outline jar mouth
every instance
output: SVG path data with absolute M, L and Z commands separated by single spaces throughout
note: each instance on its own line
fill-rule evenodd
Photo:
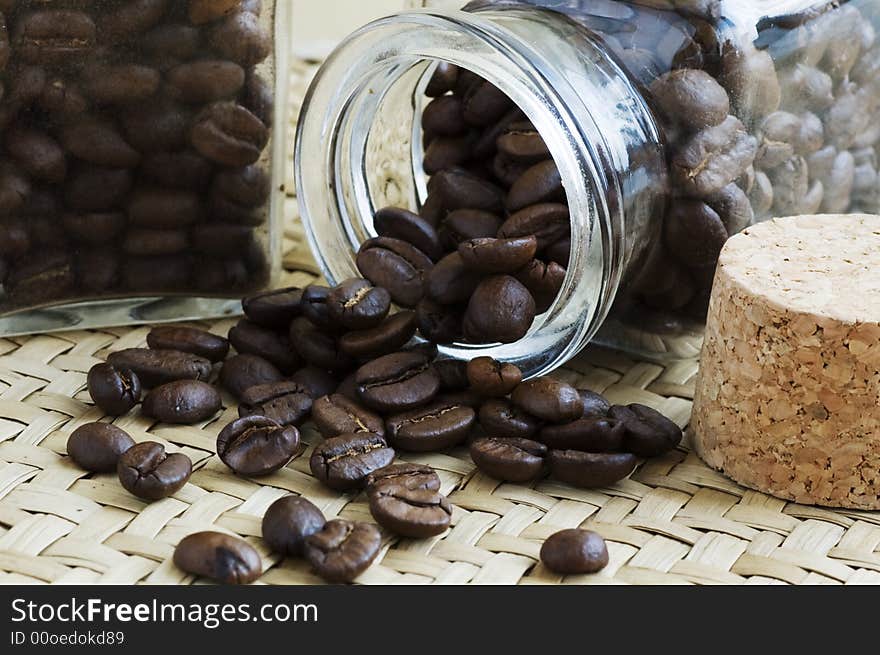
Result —
M 621 270 L 620 249 L 611 244 L 623 231 L 619 181 L 596 147 L 603 142 L 601 126 L 572 113 L 572 102 L 582 92 L 566 74 L 574 71 L 547 58 L 559 53 L 543 52 L 515 30 L 517 23 L 534 18 L 535 10 L 509 10 L 472 13 L 411 11 L 374 22 L 349 36 L 327 60 L 311 85 L 303 106 L 296 137 L 295 164 L 298 200 L 307 238 L 327 281 L 332 284 L 349 277 L 359 277 L 354 256 L 361 242 L 375 235 L 371 217 L 382 206 L 395 205 L 417 210 L 426 196 L 426 177 L 421 169 L 420 122 L 424 86 L 439 60 L 470 70 L 498 87 L 522 110 L 544 139 L 561 175 L 570 208 L 572 248 L 565 281 L 552 307 L 536 318 L 527 334 L 517 342 L 505 344 L 458 343 L 438 347 L 442 356 L 466 360 L 483 355 L 518 365 L 527 377 L 548 373 L 574 356 L 593 336 L 610 308 Z

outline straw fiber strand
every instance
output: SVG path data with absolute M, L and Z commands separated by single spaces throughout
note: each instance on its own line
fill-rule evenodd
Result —
M 452 526 L 444 535 L 426 540 L 397 539 L 385 532 L 380 557 L 356 582 L 372 584 L 880 584 L 880 512 L 840 511 L 797 505 L 742 488 L 700 462 L 686 442 L 667 456 L 643 463 L 630 478 L 608 489 L 580 490 L 547 479 L 528 486 L 500 483 L 474 470 L 466 449 L 401 458 L 433 465 L 454 507 Z M 175 544 L 190 533 L 208 529 L 237 534 L 255 546 L 263 559 L 264 573 L 258 583 L 277 585 L 322 583 L 302 560 L 280 559 L 260 540 L 260 519 L 272 501 L 288 493 L 305 495 L 329 517 L 372 521 L 363 495 L 344 495 L 325 489 L 309 474 L 308 457 L 321 436 L 308 424 L 303 429 L 303 452 L 285 468 L 259 481 L 234 476 L 217 458 L 213 448 L 218 431 L 237 414 L 231 398 L 224 395 L 224 410 L 205 424 L 181 427 L 157 424 L 135 412 L 114 420 L 138 442 L 151 438 L 191 457 L 195 470 L 189 482 L 176 496 L 148 504 L 125 492 L 113 475 L 87 474 L 65 457 L 66 438 L 79 424 L 106 419 L 92 404 L 85 387 L 87 369 L 114 350 L 145 345 L 147 326 L 0 339 L 0 584 L 191 584 L 197 580 L 177 569 L 171 560 Z M 608 350 L 590 348 L 558 374 L 569 382 L 604 393 L 614 403 L 641 402 L 661 410 L 682 426 L 689 421 L 696 363 L 693 359 L 662 365 Z M 541 542 L 557 530 L 580 526 L 595 530 L 607 538 L 611 564 L 602 572 L 587 576 L 558 576 L 537 561 Z M 296 215 L 293 183 L 286 184 L 288 219 L 285 234 L 286 283 L 304 285 L 318 275 Z M 313 67 L 296 63 L 292 94 L 300 98 Z M 224 336 L 235 319 L 200 324 Z

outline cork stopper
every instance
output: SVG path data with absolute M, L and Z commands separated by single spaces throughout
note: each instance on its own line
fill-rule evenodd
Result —
M 691 441 L 704 461 L 746 486 L 799 503 L 862 509 L 880 509 L 880 217 L 863 215 L 818 215 L 775 219 L 752 227 L 728 241 L 721 255 L 713 289 L 690 430 Z

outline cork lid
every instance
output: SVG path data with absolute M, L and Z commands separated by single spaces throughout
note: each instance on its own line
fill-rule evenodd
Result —
M 845 323 L 880 322 L 880 216 L 855 215 L 815 215 L 779 218 L 757 224 L 730 239 L 723 250 L 719 263 L 729 277 L 736 280 L 751 297 L 763 299 L 763 304 L 799 313 L 818 315 Z

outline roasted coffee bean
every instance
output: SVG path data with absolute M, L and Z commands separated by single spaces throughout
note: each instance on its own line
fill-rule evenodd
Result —
M 203 157 L 193 151 L 185 150 L 180 152 L 168 153 L 152 153 L 144 156 L 140 170 L 145 179 L 173 190 L 182 190 L 186 191 L 201 190 L 208 184 L 211 174 L 211 164 Z
M 609 557 L 605 540 L 598 534 L 591 531 L 579 529 L 566 529 L 551 535 L 541 547 L 540 558 L 546 567 L 556 573 L 564 575 L 586 574 L 598 572 L 607 566 Z
M 416 307 L 416 319 L 419 331 L 424 338 L 439 344 L 448 344 L 460 340 L 462 333 L 463 312 L 455 307 L 443 305 L 428 298 L 423 298 Z
M 290 329 L 290 342 L 302 358 L 310 364 L 324 370 L 333 371 L 346 371 L 355 365 L 355 361 L 340 349 L 338 341 L 333 334 L 328 334 L 326 330 L 317 327 L 303 316 L 292 321 Z
M 557 203 L 542 203 L 531 205 L 511 215 L 498 231 L 499 238 L 508 239 L 514 239 L 520 237 L 534 236 L 537 241 L 536 248 L 542 250 L 551 244 L 567 236 L 570 230 L 570 216 L 568 206 Z M 528 262 L 527 258 L 520 266 L 525 266 Z
M 479 424 L 486 435 L 492 437 L 513 437 L 527 439 L 534 437 L 540 428 L 540 421 L 506 399 L 492 399 L 485 402 L 479 407 Z
M 522 380 L 522 371 L 513 364 L 499 362 L 489 357 L 482 356 L 472 359 L 467 364 L 467 378 L 473 391 L 487 397 L 500 397 L 507 396 Z
M 119 416 L 128 412 L 140 401 L 141 393 L 141 383 L 136 373 L 127 368 L 114 366 L 108 363 L 100 363 L 95 365 L 89 370 L 87 378 L 87 385 L 90 396 L 97 406 L 106 413 L 113 416 Z
M 453 64 L 441 61 L 438 62 L 430 79 L 425 89 L 425 94 L 429 97 L 439 97 L 444 95 L 455 87 L 458 76 L 459 68 Z
M 174 381 L 187 379 L 194 380 L 204 380 L 209 377 L 212 369 L 211 362 L 204 358 L 190 353 L 173 350 L 155 350 L 134 348 L 109 353 L 106 361 L 118 369 L 127 369 L 133 371 L 138 377 L 143 386 L 150 388 Z
M 201 329 L 183 326 L 171 325 L 153 327 L 146 337 L 149 348 L 156 350 L 173 350 L 195 354 L 212 362 L 222 361 L 227 356 L 229 349 L 229 341 L 224 338 Z
M 470 298 L 463 322 L 464 336 L 474 343 L 512 343 L 525 336 L 532 324 L 536 313 L 535 301 L 527 289 L 513 277 L 506 275 L 495 275 L 483 279 L 476 288 Z
M 374 227 L 379 236 L 397 239 L 409 243 L 435 261 L 443 255 L 439 236 L 431 224 L 417 214 L 401 208 L 388 207 L 380 210 L 374 216 Z
M 635 456 L 629 453 L 590 453 L 573 450 L 551 450 L 549 456 L 550 471 L 553 478 L 579 488 L 586 488 L 607 487 L 627 477 L 634 469 L 637 461 Z
M 242 319 L 229 330 L 228 338 L 233 347 L 241 354 L 251 354 L 259 356 L 275 365 L 283 373 L 291 373 L 300 367 L 301 361 L 292 346 L 287 335 L 260 326 L 246 319 Z
M 289 287 L 261 293 L 242 299 L 242 306 L 245 314 L 254 324 L 273 329 L 286 329 L 293 319 L 300 315 L 301 311 L 300 303 L 303 293 L 302 289 L 295 287 Z
M 376 286 L 386 289 L 395 303 L 404 307 L 414 307 L 422 297 L 425 277 L 433 267 L 433 263 L 427 255 L 405 241 L 383 237 L 367 240 L 361 247 L 357 256 L 357 266 L 362 275 Z
M 466 302 L 480 283 L 482 278 L 475 270 L 465 264 L 464 257 L 458 252 L 452 252 L 441 259 L 431 270 L 426 281 L 425 289 L 429 298 L 444 305 L 451 305 Z
M 612 418 L 582 418 L 569 423 L 545 426 L 536 438 L 551 448 L 559 450 L 575 450 L 596 453 L 621 451 L 623 447 L 625 432 L 624 424 Z
M 464 121 L 463 110 L 461 100 L 454 96 L 442 96 L 430 102 L 424 109 L 421 120 L 423 130 L 428 134 L 444 136 L 459 136 L 467 130 L 467 126 Z
M 204 531 L 191 534 L 180 541 L 175 549 L 173 558 L 174 564 L 185 572 L 209 578 L 225 584 L 247 584 L 259 578 L 262 573 L 262 564 L 259 554 L 248 542 L 221 532 Z
M 607 416 L 611 406 L 607 399 L 602 395 L 592 391 L 584 389 L 579 389 L 578 392 L 584 404 L 583 418 L 601 418 Z
M 239 10 L 242 3 L 242 0 L 189 0 L 188 5 L 188 16 L 191 23 L 195 25 L 199 25 L 219 20 Z
M 511 124 L 498 136 L 496 141 L 498 152 L 508 159 L 518 162 L 534 162 L 548 159 L 551 155 L 543 138 L 530 122 L 518 122 Z
M 380 412 L 402 411 L 425 404 L 439 391 L 439 378 L 425 356 L 415 353 L 400 352 L 378 358 L 366 364 L 358 369 L 355 378 L 360 399 L 369 407 Z
M 155 94 L 159 87 L 161 80 L 161 74 L 153 68 L 137 64 L 102 64 L 88 64 L 83 71 L 82 80 L 83 92 L 98 105 L 122 105 L 133 102 L 145 101 Z
M 55 300 L 70 292 L 75 283 L 72 257 L 63 251 L 47 250 L 30 257 L 11 270 L 6 279 L 5 286 L 13 300 L 26 298 L 38 304 Z
M 300 426 L 309 416 L 313 403 L 312 398 L 307 389 L 295 382 L 289 381 L 279 381 L 251 387 L 242 392 L 238 411 L 240 417 L 255 415 L 263 416 L 273 420 L 282 425 L 291 425 Z
M 555 242 L 548 246 L 545 251 L 545 257 L 549 260 L 564 268 L 568 267 L 570 261 L 571 251 L 571 241 L 570 237 L 566 237 Z
M 429 466 L 420 464 L 404 462 L 389 465 L 371 473 L 367 476 L 365 484 L 367 492 L 371 494 L 386 485 L 405 488 L 411 490 L 421 490 L 440 491 L 441 481 L 435 470 Z
M 753 161 L 757 150 L 757 140 L 748 134 L 740 120 L 733 116 L 729 116 L 723 122 L 716 126 L 706 128 L 682 142 L 671 160 L 672 181 L 687 195 L 705 197 L 719 191 L 739 177 Z
M 555 262 L 546 263 L 536 259 L 517 272 L 515 277 L 525 286 L 534 298 L 536 305 L 536 313 L 542 313 L 548 310 L 554 303 L 561 290 L 566 278 L 566 269 Z
M 38 64 L 61 65 L 87 55 L 96 43 L 97 29 L 95 24 L 86 12 L 62 10 L 43 10 L 30 13 L 23 16 L 17 21 L 12 40 L 15 51 L 25 62 Z
M 623 442 L 624 449 L 640 457 L 655 457 L 666 453 L 675 448 L 682 439 L 682 430 L 678 425 L 652 408 L 638 404 L 633 404 L 626 406 L 613 406 L 608 414 L 614 419 L 622 423 L 625 430 L 625 436 Z
M 137 497 L 150 501 L 157 500 L 173 495 L 185 485 L 192 473 L 192 461 L 182 453 L 167 454 L 163 445 L 153 441 L 145 441 L 132 446 L 119 457 L 117 464 L 117 472 L 120 482 L 125 489 Z
M 234 356 L 224 361 L 220 372 L 219 379 L 221 386 L 239 400 L 245 391 L 254 386 L 280 381 L 283 377 L 280 371 L 272 364 L 260 356 L 245 354 Z
M 247 166 L 257 161 L 268 141 L 268 130 L 262 122 L 245 108 L 230 102 L 217 102 L 203 109 L 196 118 L 191 133 L 191 142 L 194 148 L 207 159 L 221 165 L 236 167 Z
M 185 254 L 179 255 L 139 257 L 130 257 L 123 260 L 121 273 L 123 287 L 132 290 L 140 290 L 173 291 L 189 283 L 192 275 L 191 262 Z
M 380 435 L 367 432 L 343 434 L 327 439 L 314 449 L 309 462 L 310 470 L 316 478 L 331 489 L 343 491 L 361 487 L 370 473 L 386 466 L 394 459 L 395 453 Z
M 262 27 L 258 16 L 249 12 L 240 12 L 232 14 L 217 22 L 209 32 L 209 41 L 214 51 L 245 68 L 252 67 L 266 59 L 272 50 L 272 36 Z
M 581 417 L 584 409 L 583 401 L 578 391 L 570 385 L 557 379 L 545 376 L 528 380 L 522 383 L 515 388 L 511 395 L 512 402 L 530 414 L 540 419 L 554 423 L 561 423 L 573 421 Z
M 188 233 L 184 230 L 159 230 L 148 228 L 131 228 L 125 235 L 122 241 L 121 248 L 124 253 L 137 256 L 155 256 L 179 254 L 185 251 L 189 244 Z
M 327 310 L 331 320 L 337 322 L 349 330 L 362 330 L 375 327 L 384 320 L 390 310 L 391 298 L 389 292 L 383 288 L 372 286 L 369 281 L 358 278 L 352 278 L 342 282 L 331 290 L 327 298 Z
M 306 538 L 304 549 L 305 558 L 317 573 L 328 582 L 337 583 L 351 582 L 367 569 L 378 555 L 381 545 L 381 535 L 373 525 L 365 523 L 357 523 L 341 519 L 335 519 L 327 522 L 322 529 Z
M 245 75 L 243 68 L 234 62 L 208 59 L 184 63 L 174 68 L 167 73 L 167 83 L 176 97 L 185 102 L 192 104 L 202 104 L 230 98 L 236 95 L 244 85 Z
M 442 171 L 433 176 L 429 183 L 429 191 L 436 194 L 442 199 L 443 207 L 449 211 L 465 209 L 499 213 L 504 209 L 503 192 L 496 186 L 490 182 L 464 169 L 457 167 Z
M 116 253 L 101 249 L 83 249 L 78 252 L 79 259 L 77 263 L 79 285 L 86 291 L 96 293 L 108 290 L 117 283 L 119 270 L 119 257 Z
M 385 431 L 383 419 L 379 416 L 350 398 L 340 394 L 332 394 L 320 398 L 315 401 L 312 408 L 312 420 L 317 428 L 325 438 L 337 436 L 341 434 L 365 432 L 383 436 Z
M 183 424 L 192 424 L 206 420 L 218 412 L 222 406 L 220 394 L 212 385 L 196 380 L 179 380 L 156 387 L 145 396 L 142 407 L 142 411 L 144 415 L 166 423 Z
M 201 218 L 201 206 L 197 194 L 187 191 L 155 188 L 151 187 L 140 187 L 133 192 L 129 200 L 127 209 L 129 220 L 134 224 L 146 227 L 165 229 L 172 229 L 184 227 L 193 224 Z
M 459 243 L 472 239 L 483 238 L 491 238 L 496 236 L 503 223 L 499 217 L 492 213 L 478 210 L 461 209 L 451 212 L 444 218 L 438 232 L 444 248 L 455 249 Z
M 493 124 L 500 120 L 510 108 L 512 102 L 503 92 L 488 81 L 483 81 L 471 86 L 463 98 L 463 117 L 468 124 L 479 127 Z
M 5 146 L 8 153 L 25 172 L 34 178 L 55 184 L 62 182 L 66 176 L 67 168 L 64 152 L 59 143 L 46 133 L 32 128 L 16 125 L 7 130 L 4 136 Z
M 531 205 L 546 203 L 564 202 L 566 198 L 560 175 L 554 161 L 551 159 L 534 165 L 525 171 L 510 188 L 506 200 L 506 207 L 509 212 L 516 212 Z
M 300 302 L 300 306 L 301 314 L 306 318 L 315 326 L 321 328 L 338 331 L 339 326 L 334 324 L 330 316 L 328 301 L 330 293 L 330 289 L 326 286 L 313 284 L 308 286 L 303 289 Z
M 68 174 L 65 185 L 64 200 L 71 210 L 100 212 L 119 208 L 130 190 L 133 182 L 132 173 L 129 169 L 108 168 L 85 164 L 81 164 Z
M 88 471 L 99 473 L 115 472 L 119 457 L 130 448 L 136 444 L 128 433 L 114 425 L 106 423 L 87 423 L 79 427 L 70 434 L 67 443 L 67 453 L 78 466 Z
M 685 265 L 692 267 L 714 265 L 728 236 L 727 230 L 717 213 L 703 201 L 680 199 L 673 203 L 664 223 L 664 243 L 668 251 Z
M 733 235 L 741 231 L 752 224 L 755 219 L 754 211 L 747 195 L 736 183 L 731 183 L 719 192 L 707 198 L 706 202 L 719 216 L 728 234 Z
M 461 137 L 437 137 L 431 140 L 425 151 L 422 161 L 422 167 L 426 174 L 432 175 L 446 169 L 466 163 L 471 157 L 471 139 L 468 135 Z
M 120 117 L 127 141 L 141 152 L 158 152 L 179 150 L 186 146 L 189 126 L 192 118 L 189 112 L 180 105 L 167 99 L 162 99 L 157 102 L 129 108 Z
M 389 317 L 377 326 L 370 329 L 349 332 L 341 336 L 339 340 L 340 349 L 346 354 L 357 359 L 363 360 L 377 357 L 398 351 L 414 336 L 416 329 L 416 313 L 411 311 L 401 311 Z
M 469 406 L 444 400 L 439 400 L 419 408 L 390 416 L 386 422 L 386 436 L 389 442 L 397 448 L 412 452 L 431 452 L 450 448 L 461 443 L 466 439 L 475 423 L 475 410 Z
M 536 254 L 538 241 L 534 234 L 526 237 L 508 238 L 499 239 L 495 238 L 474 239 L 460 243 L 458 247 L 458 253 L 466 266 L 472 270 L 488 273 L 514 273 L 530 262 Z
M 284 556 L 297 557 L 302 555 L 306 538 L 322 529 L 326 522 L 324 515 L 315 505 L 305 498 L 291 495 L 280 498 L 270 505 L 262 520 L 262 537 L 272 550 Z
M 295 456 L 299 442 L 299 431 L 292 425 L 283 426 L 268 417 L 254 415 L 238 418 L 224 427 L 217 437 L 216 450 L 219 457 L 229 468 L 239 475 L 256 477 L 270 474 L 285 466 Z
M 441 392 L 450 391 L 460 391 L 466 389 L 470 384 L 467 373 L 467 363 L 461 360 L 449 359 L 436 361 L 432 364 L 439 379 Z
M 62 223 L 67 234 L 76 240 L 92 244 L 103 244 L 113 240 L 123 231 L 126 221 L 126 215 L 120 212 L 95 212 L 93 213 L 66 213 L 62 215 Z
M 536 479 L 544 473 L 548 449 L 544 444 L 527 439 L 515 437 L 488 437 L 478 439 L 471 444 L 470 451 L 471 457 L 478 469 L 489 476 L 499 480 L 515 482 L 526 482 Z
M 726 119 L 730 111 L 730 102 L 727 92 L 713 77 L 704 71 L 692 69 L 681 69 L 671 71 L 660 76 L 651 84 L 650 91 L 652 98 L 658 109 L 666 119 L 681 125 L 689 130 L 695 131 L 719 124 Z
M 379 525 L 399 536 L 422 539 L 442 534 L 450 525 L 452 509 L 446 497 L 437 491 L 426 489 L 410 489 L 402 485 L 386 483 L 374 489 L 369 496 L 370 512 Z
M 339 385 L 339 379 L 328 371 L 311 366 L 305 366 L 291 376 L 290 381 L 299 385 L 314 400 L 333 393 Z

